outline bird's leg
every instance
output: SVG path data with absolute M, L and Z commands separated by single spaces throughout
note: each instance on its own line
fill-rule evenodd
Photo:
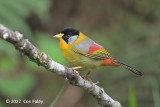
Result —
M 76 69 L 84 68 L 82 66 L 78 66 L 76 67 L 72 67 L 72 68 L 78 77 L 79 74 L 77 70 Z
M 87 74 L 82 76 L 82 77 L 88 79 L 86 80 L 90 81 L 91 84 L 92 82 L 91 78 L 89 78 L 89 76 L 87 75 L 89 75 L 91 71 L 88 71 Z

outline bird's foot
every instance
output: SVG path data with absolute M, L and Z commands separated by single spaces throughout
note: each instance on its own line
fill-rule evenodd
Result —
M 83 75 L 82 77 L 86 79 L 91 83 L 93 83 L 90 77 L 87 76 L 89 75 Z
M 88 75 L 83 75 L 82 77 L 86 79 L 91 83 L 92 87 L 91 86 L 91 91 L 94 91 L 95 89 L 93 85 L 93 83 L 91 79 L 91 78 L 88 77 Z
M 76 70 L 73 71 L 76 73 L 76 76 L 80 75 L 78 74 L 80 73 Z
M 82 66 L 78 66 L 76 67 L 72 67 L 73 70 L 76 74 L 77 77 L 79 74 L 79 73 L 76 69 L 84 68 Z

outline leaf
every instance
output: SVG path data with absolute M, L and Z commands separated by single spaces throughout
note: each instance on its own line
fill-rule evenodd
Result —
M 139 107 L 137 105 L 137 101 L 136 96 L 134 84 L 131 84 L 129 90 L 129 107 Z
M 32 13 L 38 14 L 37 15 L 42 22 L 48 22 L 49 16 L 49 11 L 48 13 L 50 2 L 50 0 L 16 0 L 12 1 L 6 0 L 0 0 L 0 23 L 3 24 L 8 27 L 12 29 L 17 30 L 22 32 L 26 35 L 30 36 L 31 34 L 31 30 L 28 25 L 26 21 L 26 18 L 28 18 L 28 15 Z
M 54 100 L 52 102 L 50 106 L 48 107 L 54 107 L 54 106 L 63 93 L 65 88 L 65 87 L 66 86 L 62 87 L 60 91 L 58 93 Z
M 35 83 L 35 80 L 33 76 L 27 73 L 22 73 L 19 75 L 14 77 L 4 78 L 0 78 L 0 93 L 5 96 L 7 97 L 14 98 L 22 98 L 31 90 Z
M 18 51 L 17 53 L 16 49 L 14 49 L 12 45 L 0 39 L 0 68 L 3 72 L 4 69 L 4 71 L 8 71 L 12 70 L 15 66 L 17 66 L 18 61 L 17 58 L 18 60 L 17 55 Z M 7 50 L 6 48 L 7 46 Z
M 160 107 L 160 98 L 159 87 L 158 82 L 159 81 L 156 80 L 152 81 L 152 91 L 153 97 L 154 107 Z
M 0 107 L 7 107 L 3 104 L 5 103 L 0 102 Z
M 34 12 L 35 12 L 42 22 L 47 22 L 48 18 L 49 20 L 49 15 L 48 11 L 51 3 L 50 4 L 50 0 L 37 0 L 39 1 L 35 0 L 27 0 L 26 4 L 27 4 L 30 9 Z M 35 5 L 36 3 L 36 7 Z

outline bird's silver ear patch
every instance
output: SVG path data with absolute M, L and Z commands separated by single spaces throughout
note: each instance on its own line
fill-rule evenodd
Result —
M 73 43 L 77 40 L 78 36 L 79 35 L 73 35 L 75 36 L 70 36 L 68 40 L 68 44 L 72 44 Z

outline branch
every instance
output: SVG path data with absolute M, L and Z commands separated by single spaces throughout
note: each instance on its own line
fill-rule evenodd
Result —
M 107 107 L 121 107 L 120 103 L 117 101 L 115 101 L 109 96 L 104 92 L 103 88 L 100 87 L 93 83 L 91 83 L 87 80 L 82 78 L 80 75 L 76 75 L 76 73 L 72 71 L 74 70 L 71 68 L 66 67 L 52 60 L 46 53 L 42 52 L 39 51 L 28 39 L 24 39 L 22 34 L 20 32 L 16 31 L 9 30 L 9 29 L 0 24 L 0 38 L 13 44 L 17 50 L 18 50 L 25 55 L 28 56 L 29 59 L 34 62 L 41 66 L 45 67 L 47 70 L 58 74 L 61 76 L 62 76 L 67 79 L 70 83 L 70 84 L 84 88 L 86 90 L 95 97 L 100 105 Z

